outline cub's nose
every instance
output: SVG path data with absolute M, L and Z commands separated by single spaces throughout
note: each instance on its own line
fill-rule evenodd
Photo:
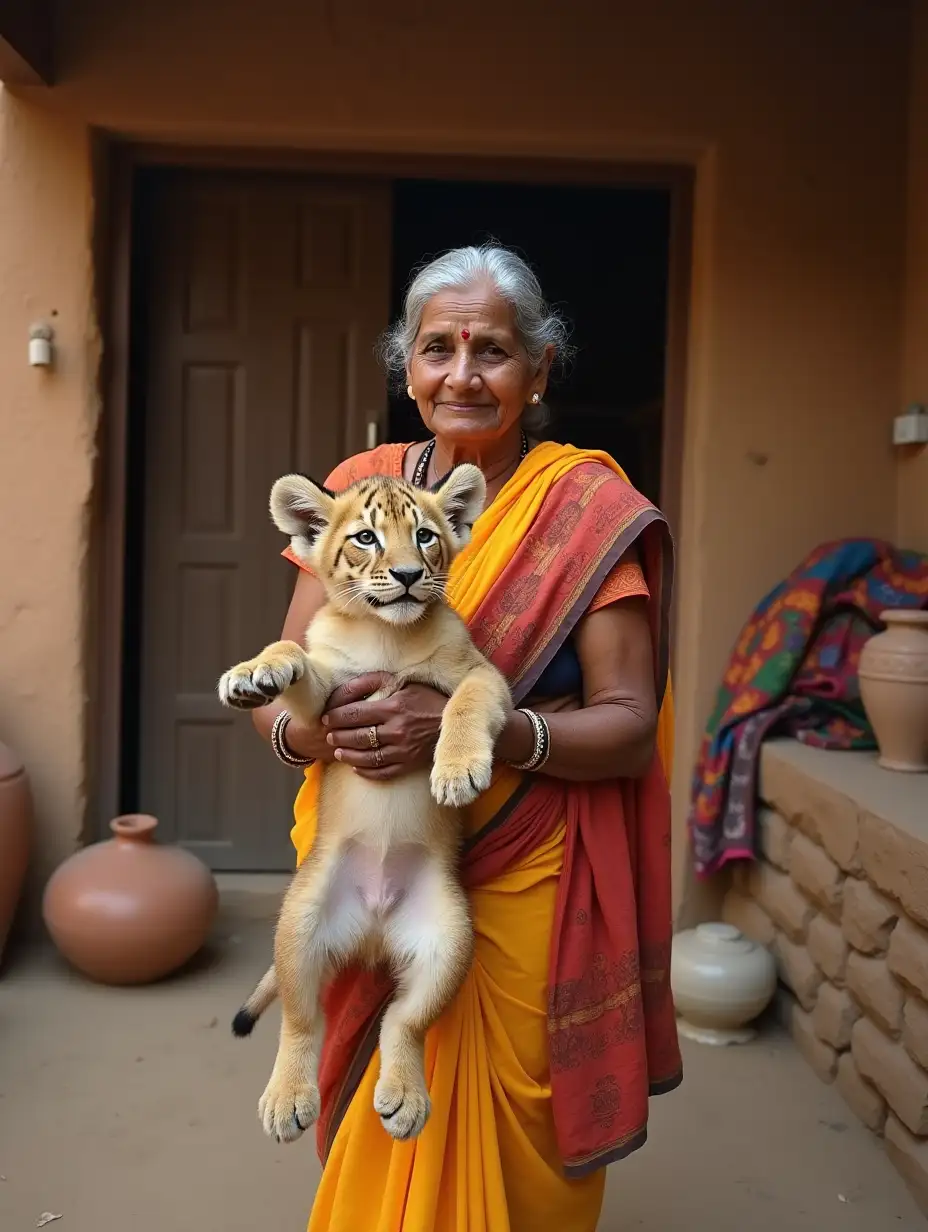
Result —
M 390 568 L 389 572 L 393 578 L 409 589 L 423 576 L 424 568 Z

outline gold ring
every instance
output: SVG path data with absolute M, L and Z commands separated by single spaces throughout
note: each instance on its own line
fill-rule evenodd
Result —
M 383 752 L 379 747 L 375 750 L 374 759 L 376 768 L 382 768 L 383 764 Z
M 370 745 L 372 749 L 379 749 L 379 741 L 376 726 L 371 726 L 368 731 L 368 737 Z

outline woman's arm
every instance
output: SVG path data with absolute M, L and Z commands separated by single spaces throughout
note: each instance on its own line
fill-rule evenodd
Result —
M 587 781 L 616 777 L 638 777 L 647 771 L 653 758 L 657 721 L 657 710 L 653 674 L 653 655 L 646 598 L 629 597 L 586 615 L 579 623 L 573 639 L 581 667 L 584 687 L 582 708 L 560 713 L 544 713 L 551 737 L 551 752 L 542 772 L 568 780 Z M 534 748 L 534 730 L 525 715 L 513 714 L 496 744 L 498 757 L 519 764 L 530 759 Z
M 292 640 L 303 646 L 307 629 L 314 615 L 325 604 L 325 593 L 322 585 L 314 575 L 301 569 L 298 573 L 293 593 L 281 633 L 281 640 Z M 314 758 L 324 761 L 333 761 L 333 749 L 326 743 L 324 730 L 321 726 L 314 728 L 305 727 L 294 718 L 289 722 L 286 732 L 286 745 L 297 756 Z M 269 743 L 273 723 L 284 706 L 278 701 L 252 712 L 252 721 L 259 734 Z

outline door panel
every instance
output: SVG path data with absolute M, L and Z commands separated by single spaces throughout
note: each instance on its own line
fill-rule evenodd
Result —
M 368 421 L 384 419 L 387 394 L 372 351 L 389 311 L 390 189 L 379 182 L 335 183 L 308 179 L 180 174 L 166 177 L 155 188 L 146 428 L 139 807 L 160 817 L 165 838 L 191 847 L 215 869 L 286 869 L 293 863 L 288 836 L 299 773 L 282 767 L 254 732 L 249 719 L 220 708 L 214 689 L 221 671 L 278 636 L 293 585 L 294 569 L 279 557 L 285 541 L 268 518 L 267 500 L 274 479 L 295 469 L 323 478 L 340 459 L 365 447 Z

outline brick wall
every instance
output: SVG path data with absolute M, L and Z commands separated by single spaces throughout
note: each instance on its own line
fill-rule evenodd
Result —
M 884 787 L 886 774 L 860 762 L 861 754 L 827 753 L 776 743 L 764 751 L 760 790 L 765 803 L 759 813 L 759 860 L 736 867 L 724 907 L 724 918 L 773 950 L 779 967 L 782 1015 L 804 1057 L 822 1082 L 834 1083 L 853 1112 L 875 1133 L 884 1137 L 888 1154 L 928 1215 L 928 847 L 912 825 L 894 822 L 893 783 L 888 783 L 888 808 L 879 808 L 875 788 Z M 922 792 L 921 821 L 928 840 L 928 781 L 920 775 L 920 785 L 906 784 L 899 790 Z M 861 767 L 871 777 L 860 780 L 868 789 L 849 796 L 834 781 L 849 791 Z M 827 757 L 830 783 L 813 773 Z M 848 785 L 842 773 L 854 764 Z

